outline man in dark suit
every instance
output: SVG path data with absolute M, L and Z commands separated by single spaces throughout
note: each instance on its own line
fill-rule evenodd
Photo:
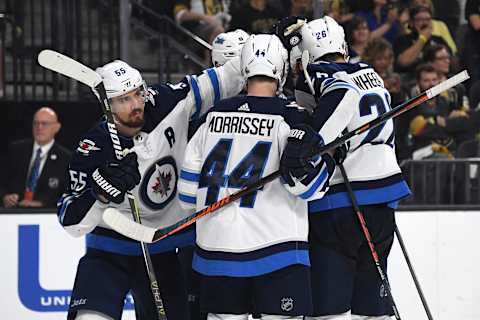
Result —
M 55 112 L 47 107 L 42 107 L 35 113 L 33 121 L 33 139 L 15 141 L 11 143 L 7 157 L 6 165 L 1 167 L 0 195 L 4 208 L 20 207 L 55 208 L 58 199 L 65 189 L 66 179 L 71 152 L 55 142 L 54 138 L 60 129 L 61 125 Z

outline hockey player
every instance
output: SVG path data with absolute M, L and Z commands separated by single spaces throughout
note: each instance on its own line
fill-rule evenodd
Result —
M 235 95 L 241 90 L 244 81 L 239 68 L 239 57 L 221 67 L 208 69 L 200 76 L 187 76 L 180 83 L 155 85 L 147 88 L 139 72 L 123 61 L 116 60 L 96 70 L 102 77 L 118 130 L 118 138 L 123 148 L 128 148 L 131 152 L 120 161 L 116 160 L 106 122 L 102 122 L 83 136 L 69 166 L 70 186 L 58 203 L 59 220 L 67 232 L 74 236 L 86 235 L 87 251 L 79 263 L 69 311 L 68 319 L 120 319 L 126 294 L 130 291 L 134 297 L 137 319 L 156 319 L 156 310 L 145 269 L 140 244 L 125 238 L 107 227 L 100 219 L 105 208 L 112 206 L 131 218 L 131 211 L 125 196 L 126 190 L 132 190 L 139 204 L 142 221 L 146 225 L 157 227 L 168 226 L 183 218 L 187 213 L 180 208 L 177 197 L 177 183 L 179 176 L 178 160 L 182 162 L 187 142 L 187 134 L 189 122 L 222 98 Z M 164 302 L 167 318 L 172 319 L 188 319 L 187 300 L 184 285 L 175 249 L 194 242 L 194 231 L 190 230 L 150 246 L 149 249 Z
M 279 39 L 273 35 L 251 35 L 242 49 L 241 58 L 241 69 L 247 81 L 247 95 L 219 101 L 203 118 L 203 122 L 188 144 L 179 182 L 179 197 L 185 208 L 199 210 L 278 169 L 283 149 L 283 160 L 290 169 L 283 173 L 288 183 L 284 185 L 279 178 L 214 214 L 205 217 L 197 222 L 197 247 L 193 260 L 193 267 L 202 277 L 202 288 L 200 302 L 202 309 L 208 313 L 208 319 L 248 319 L 248 314 L 253 312 L 261 314 L 263 319 L 300 319 L 311 310 L 309 263 L 307 240 L 308 228 L 307 199 L 321 196 L 328 187 L 328 179 L 334 167 L 333 158 L 327 154 L 317 160 L 316 167 L 312 162 L 313 150 L 322 143 L 321 137 L 305 124 L 299 125 L 290 131 L 290 125 L 304 122 L 306 114 L 299 111 L 297 105 L 276 96 L 287 73 L 287 53 Z
M 374 264 L 372 257 L 349 198 L 340 171 L 337 167 L 330 181 L 331 186 L 324 198 L 309 202 L 309 214 L 310 229 L 309 238 L 312 279 L 313 315 L 312 319 L 346 320 L 351 319 L 388 319 L 392 309 Z M 283 37 L 285 28 L 298 22 L 296 18 L 287 18 L 279 30 L 285 45 L 299 43 L 300 50 L 308 50 L 310 61 L 307 70 L 312 80 L 315 99 L 303 99 L 311 92 L 302 74 L 297 82 L 296 91 L 304 94 L 297 96 L 298 105 L 316 101 L 312 124 L 328 144 L 346 131 L 352 131 L 390 109 L 390 96 L 380 76 L 369 66 L 363 63 L 349 64 L 343 28 L 331 18 L 326 16 L 303 25 L 299 32 Z M 394 208 L 399 200 L 409 195 L 410 191 L 403 178 L 395 156 L 393 123 L 391 119 L 384 124 L 351 139 L 348 144 L 349 149 L 343 163 L 366 221 L 384 269 L 393 240 L 394 224 Z
M 240 56 L 241 50 L 249 36 L 250 35 L 241 29 L 237 29 L 229 32 L 222 33 L 216 36 L 212 43 L 212 49 L 211 53 L 212 61 L 213 66 L 218 67 L 223 65 L 229 60 L 235 57 Z

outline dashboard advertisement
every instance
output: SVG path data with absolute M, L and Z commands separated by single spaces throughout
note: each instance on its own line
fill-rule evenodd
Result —
M 16 214 L 3 211 L 0 215 L 0 238 L 2 257 L 0 265 L 0 288 L 2 295 L 0 302 L 0 319 L 25 320 L 65 319 L 78 261 L 85 252 L 85 239 L 72 237 L 65 232 L 58 222 L 55 214 Z M 437 320 L 457 319 L 468 320 L 480 319 L 480 310 L 477 306 L 480 299 L 480 278 L 477 271 L 480 264 L 480 252 L 477 247 L 480 242 L 480 212 L 442 211 L 405 212 L 397 212 L 397 224 L 404 240 L 409 256 L 433 316 Z M 427 318 L 404 257 L 396 240 L 388 263 L 388 274 L 394 298 L 402 318 L 421 320 Z M 135 320 L 132 297 L 127 297 L 125 301 L 125 310 L 122 320 Z

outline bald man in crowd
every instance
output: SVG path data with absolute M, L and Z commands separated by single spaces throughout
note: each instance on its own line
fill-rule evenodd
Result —
M 0 178 L 0 196 L 4 208 L 24 207 L 37 208 L 55 208 L 58 199 L 65 189 L 66 178 L 70 156 L 70 152 L 55 141 L 55 137 L 61 126 L 55 111 L 47 107 L 42 107 L 34 114 L 32 130 L 33 139 L 18 140 L 11 143 L 8 150 L 6 166 L 0 167 Z

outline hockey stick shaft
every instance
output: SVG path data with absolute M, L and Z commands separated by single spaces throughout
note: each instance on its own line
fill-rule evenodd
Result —
M 355 195 L 352 189 L 351 185 L 344 167 L 342 163 L 336 164 L 340 169 L 347 191 L 349 197 L 353 208 L 356 214 L 361 226 L 362 231 L 368 244 L 375 266 L 389 298 L 395 318 L 399 320 L 401 319 L 391 291 L 391 288 L 386 274 L 383 270 L 381 266 L 379 256 L 373 243 L 371 235 L 366 223 L 365 218 L 359 206 Z
M 123 154 L 112 112 L 106 93 L 104 85 L 100 75 L 90 68 L 75 60 L 60 53 L 50 50 L 43 50 L 38 57 L 38 61 L 41 66 L 66 76 L 83 83 L 91 88 L 94 88 L 98 93 L 102 109 L 107 119 L 107 126 L 114 150 L 115 155 L 118 160 L 122 159 Z M 161 298 L 158 284 L 149 252 L 145 243 L 141 242 L 142 251 L 144 258 L 151 289 L 157 311 L 158 320 L 165 320 L 166 318 L 163 302 Z M 141 223 L 138 206 L 132 193 L 128 190 L 127 196 L 134 220 L 140 224 Z
M 318 151 L 319 155 L 323 154 L 329 150 L 337 148 L 353 137 L 361 134 L 411 109 L 436 96 L 445 90 L 455 86 L 469 78 L 468 73 L 463 71 L 413 98 L 399 105 L 369 122 L 352 131 L 351 131 L 322 147 Z M 202 217 L 212 213 L 222 208 L 232 202 L 258 189 L 267 183 L 273 181 L 281 175 L 278 170 L 245 187 L 239 191 L 229 196 L 225 197 L 203 209 L 183 219 L 171 226 L 157 230 L 151 240 L 153 242 L 161 240 L 189 226 Z
M 413 280 L 425 311 L 429 320 L 433 320 L 433 316 L 432 315 L 421 287 L 408 254 L 402 237 L 398 228 L 397 224 L 395 224 L 395 228 L 394 230 L 401 249 Z

